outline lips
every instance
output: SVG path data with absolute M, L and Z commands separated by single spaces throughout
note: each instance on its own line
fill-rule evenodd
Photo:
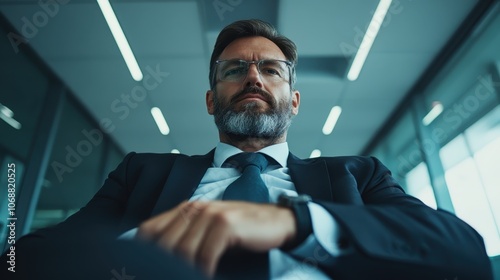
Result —
M 275 103 L 271 94 L 267 92 L 261 88 L 256 86 L 250 86 L 245 88 L 232 97 L 230 104 L 234 105 L 246 99 L 249 99 L 249 101 L 253 101 L 250 99 L 254 99 L 254 103 L 257 99 L 259 99 L 267 103 L 271 108 L 275 108 Z
M 242 100 L 249 99 L 259 99 L 266 102 L 267 103 L 269 103 L 267 99 L 268 98 L 266 98 L 260 94 L 254 93 L 247 93 L 240 97 L 235 100 L 237 102 L 244 101 Z

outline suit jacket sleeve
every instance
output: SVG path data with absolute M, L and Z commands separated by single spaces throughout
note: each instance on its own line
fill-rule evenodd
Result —
M 389 170 L 375 158 L 361 157 L 349 157 L 347 163 L 327 162 L 332 180 L 332 188 L 356 188 L 363 203 L 350 203 L 323 201 L 319 200 L 315 201 L 330 213 L 341 227 L 343 235 L 338 241 L 340 247 L 347 249 L 346 253 L 330 259 L 330 265 L 323 266 L 323 270 L 335 279 L 492 279 L 490 263 L 484 248 L 482 237 L 472 228 L 452 214 L 445 211 L 431 209 L 415 198 L 406 194 L 390 174 Z M 352 193 L 353 190 L 346 190 L 342 193 Z M 336 185 L 339 181 L 343 184 Z
M 7 256 L 8 250 L 0 257 L 1 265 L 0 279 L 95 279 L 94 275 L 89 278 L 84 277 L 100 264 L 98 260 L 120 251 L 111 246 L 106 252 L 103 248 L 116 241 L 117 236 L 125 230 L 136 225 L 148 217 L 168 175 L 176 155 L 159 156 L 152 154 L 148 155 L 129 153 L 116 169 L 110 173 L 103 186 L 87 204 L 79 211 L 64 221 L 57 225 L 35 231 L 20 238 L 15 244 L 15 255 L 16 272 L 12 273 L 7 271 L 9 257 Z M 96 275 L 110 279 L 113 275 L 109 273 L 112 267 L 105 267 Z M 151 172 L 144 172 L 144 166 L 152 160 L 157 169 Z M 119 270 L 124 264 L 118 264 L 114 268 Z M 140 188 L 134 187 L 141 184 Z M 144 173 L 142 177 L 138 175 Z

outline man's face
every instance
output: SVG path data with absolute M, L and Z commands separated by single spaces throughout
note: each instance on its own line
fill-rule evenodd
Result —
M 222 81 L 216 76 L 217 83 L 214 90 L 207 91 L 206 99 L 208 113 L 214 115 L 216 124 L 221 133 L 242 138 L 277 138 L 285 136 L 293 115 L 298 113 L 300 92 L 290 90 L 289 74 L 281 79 L 269 79 L 264 73 L 260 74 L 256 64 L 251 64 L 245 77 L 238 81 Z M 271 41 L 263 37 L 248 37 L 235 40 L 227 46 L 220 56 L 218 60 L 238 59 L 248 61 L 255 61 L 267 59 L 287 60 L 281 50 Z

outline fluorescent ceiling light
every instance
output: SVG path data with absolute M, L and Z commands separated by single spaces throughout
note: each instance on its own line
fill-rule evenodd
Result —
M 139 81 L 143 80 L 143 75 L 127 40 L 120 25 L 112 8 L 108 0 L 97 0 L 99 6 L 103 14 L 108 25 L 117 44 L 121 53 L 130 72 L 134 80 Z
M 12 110 L 6 106 L 0 103 L 0 119 L 4 120 L 5 122 L 14 128 L 19 130 L 23 126 L 18 121 L 13 118 L 14 114 Z
M 443 111 L 443 107 L 441 103 L 439 102 L 435 102 L 433 107 L 432 108 L 422 120 L 423 125 L 426 126 L 427 126 L 435 120 Z
M 22 126 L 18 121 L 12 118 L 10 118 L 2 114 L 0 114 L 0 119 L 4 120 L 7 123 L 14 128 L 20 130 Z
M 339 106 L 334 106 L 331 110 L 327 119 L 324 125 L 322 130 L 323 134 L 327 135 L 331 134 L 335 126 L 342 111 L 341 107 Z
M 11 118 L 14 116 L 13 111 L 11 109 L 4 105 L 0 103 L 0 113 L 5 116 Z
M 351 82 L 357 79 L 363 66 L 368 54 L 379 31 L 380 27 L 383 22 L 389 8 L 391 4 L 392 0 L 381 0 L 374 14 L 361 43 L 347 75 L 347 77 Z
M 154 107 L 151 109 L 151 113 L 160 131 L 163 135 L 168 135 L 170 131 L 169 127 L 161 111 L 158 107 Z
M 321 156 L 321 151 L 318 149 L 314 149 L 311 153 L 309 158 L 316 158 Z

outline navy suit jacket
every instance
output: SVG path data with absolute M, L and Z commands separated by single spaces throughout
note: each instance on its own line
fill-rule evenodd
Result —
M 324 157 L 302 160 L 290 154 L 287 162 L 291 178 L 295 185 L 297 192 L 310 195 L 314 202 L 324 207 L 336 220 L 344 234 L 339 241 L 339 247 L 351 249 L 339 256 L 304 256 L 304 260 L 317 266 L 333 279 L 492 279 L 490 263 L 485 251 L 483 240 L 475 230 L 452 214 L 444 211 L 431 209 L 415 198 L 406 194 L 390 174 L 389 170 L 373 157 Z M 190 198 L 213 161 L 213 150 L 207 154 L 199 156 L 189 156 L 178 154 L 128 154 L 116 170 L 110 173 L 103 186 L 85 207 L 60 224 L 25 236 L 18 241 L 18 247 L 25 248 L 49 241 L 54 246 L 66 239 L 88 238 L 90 231 L 95 232 L 104 228 L 113 233 L 108 236 L 113 238 L 129 229 L 136 227 L 150 217 L 173 208 L 181 202 Z

